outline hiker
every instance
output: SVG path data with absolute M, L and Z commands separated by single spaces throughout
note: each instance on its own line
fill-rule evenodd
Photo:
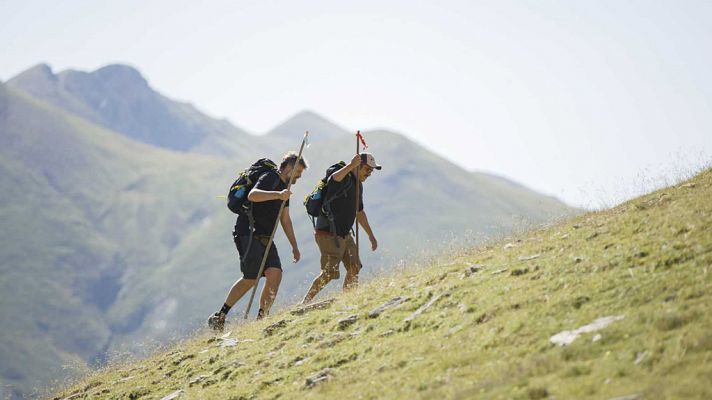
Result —
M 247 204 L 251 210 L 252 222 L 249 213 L 239 213 L 232 236 L 240 257 L 240 267 L 243 277 L 233 284 L 221 309 L 209 317 L 208 324 L 212 329 L 220 331 L 224 328 L 225 319 L 232 306 L 255 285 L 266 245 L 275 227 L 282 200 L 287 202 L 279 219 L 285 234 L 292 248 L 292 263 L 299 262 L 300 255 L 289 212 L 289 199 L 292 193 L 287 188 L 289 178 L 298 158 L 297 153 L 289 152 L 284 156 L 278 169 L 268 169 L 261 174 L 247 196 Z M 276 247 L 273 242 L 270 247 L 263 273 L 266 283 L 261 295 L 258 319 L 267 315 L 276 296 L 281 281 L 282 271 L 281 263 Z M 301 177 L 303 170 L 307 168 L 307 162 L 301 157 L 292 180 L 292 185 Z
M 367 216 L 363 208 L 363 188 L 362 184 L 372 173 L 374 169 L 380 170 L 381 166 L 376 163 L 374 157 L 369 153 L 363 153 L 354 157 L 349 164 L 345 165 L 327 177 L 323 203 L 315 222 L 315 239 L 321 255 L 321 272 L 313 282 L 302 302 L 306 306 L 330 281 L 340 278 L 339 265 L 342 261 L 346 270 L 343 286 L 344 291 L 356 287 L 358 283 L 358 275 L 362 266 L 358 259 L 356 246 L 351 232 L 351 228 L 355 220 L 363 227 L 369 238 L 373 252 L 377 249 L 378 243 L 369 224 Z M 357 178 L 357 170 L 360 171 L 358 178 L 359 210 L 356 214 Z

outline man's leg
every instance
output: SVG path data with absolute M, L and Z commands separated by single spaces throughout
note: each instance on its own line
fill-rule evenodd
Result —
M 221 331 L 223 330 L 227 315 L 230 310 L 250 288 L 254 286 L 256 280 L 252 279 L 242 278 L 236 281 L 230 290 L 224 303 L 221 309 L 208 318 L 208 326 L 216 331 Z
M 267 315 L 276 297 L 282 277 L 282 272 L 281 268 L 269 267 L 265 269 L 264 274 L 266 278 L 266 282 L 261 295 L 260 304 L 260 309 Z
M 230 307 L 231 307 L 241 299 L 244 294 L 248 292 L 254 285 L 256 281 L 255 279 L 250 279 L 242 278 L 236 281 L 230 290 L 224 303 Z
M 221 309 L 208 318 L 208 326 L 217 331 L 223 330 L 227 315 L 231 308 L 255 285 L 257 272 L 255 269 L 255 263 L 254 259 L 259 256 L 255 251 L 251 251 L 252 257 L 248 260 L 243 259 L 247 237 L 239 237 L 233 232 L 234 241 L 240 257 L 240 267 L 243 277 L 234 283 L 229 292 Z
M 332 280 L 340 278 L 338 269 L 342 258 L 344 249 L 343 240 L 339 238 L 340 241 L 338 249 L 334 242 L 334 238 L 330 236 L 326 236 L 314 235 L 321 254 L 320 262 L 321 264 L 321 273 L 316 277 L 302 302 L 305 305 L 311 302 L 316 295 Z
M 355 289 L 358 285 L 358 276 L 361 266 L 356 253 L 356 247 L 355 242 L 351 236 L 349 235 L 344 242 L 346 247 L 344 258 L 344 263 L 346 271 L 346 274 L 343 285 L 343 290 L 346 291 L 351 289 Z
M 305 296 L 302 302 L 305 305 L 311 302 L 316 295 L 333 279 L 332 274 L 327 273 L 322 270 L 312 283 L 311 287 Z

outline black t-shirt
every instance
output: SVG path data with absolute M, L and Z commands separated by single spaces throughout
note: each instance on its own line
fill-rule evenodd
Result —
M 340 236 L 345 236 L 349 232 L 355 221 L 356 217 L 355 205 L 356 199 L 356 185 L 354 185 L 356 179 L 353 173 L 350 173 L 340 182 L 333 180 L 333 176 L 329 178 L 326 194 L 325 202 L 329 201 L 330 211 L 333 215 L 335 224 L 336 234 Z M 317 229 L 333 233 L 330 226 L 328 219 L 323 213 L 317 219 Z M 363 211 L 363 186 L 359 181 L 359 211 Z
M 254 220 L 255 235 L 271 235 L 277 221 L 278 214 L 281 203 L 281 200 L 269 200 L 271 201 L 258 202 L 252 203 Z M 261 175 L 254 187 L 261 190 L 270 191 L 280 191 L 287 188 L 287 183 L 283 182 L 276 171 L 269 171 Z M 238 216 L 236 223 L 236 231 L 239 235 L 246 236 L 250 234 L 249 220 L 247 216 L 242 214 Z M 286 201 L 285 207 L 289 207 L 289 200 Z

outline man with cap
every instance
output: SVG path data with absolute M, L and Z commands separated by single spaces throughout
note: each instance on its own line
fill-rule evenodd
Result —
M 344 290 L 356 287 L 358 283 L 358 275 L 362 266 L 358 260 L 356 245 L 350 230 L 356 220 L 367 234 L 373 251 L 377 249 L 378 243 L 369 223 L 367 216 L 363 208 L 363 188 L 362 184 L 372 173 L 374 169 L 381 170 L 381 166 L 377 164 L 373 156 L 369 152 L 354 156 L 351 162 L 335 172 L 328 179 L 322 210 L 315 223 L 315 239 L 321 254 L 321 271 L 312 284 L 301 304 L 308 304 L 330 281 L 340 278 L 339 264 L 343 262 L 346 272 L 343 286 Z M 356 200 L 357 192 L 359 197 L 358 214 L 356 210 Z

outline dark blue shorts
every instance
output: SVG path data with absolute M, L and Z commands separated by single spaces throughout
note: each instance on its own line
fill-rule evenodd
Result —
M 256 279 L 265 250 L 265 245 L 269 238 L 262 236 L 253 236 L 252 240 L 252 244 L 248 246 L 249 236 L 243 236 L 233 235 L 236 247 L 240 256 L 240 268 L 245 279 Z M 274 242 L 272 242 L 268 254 L 264 269 L 271 268 L 277 268 L 281 270 L 281 262 Z

